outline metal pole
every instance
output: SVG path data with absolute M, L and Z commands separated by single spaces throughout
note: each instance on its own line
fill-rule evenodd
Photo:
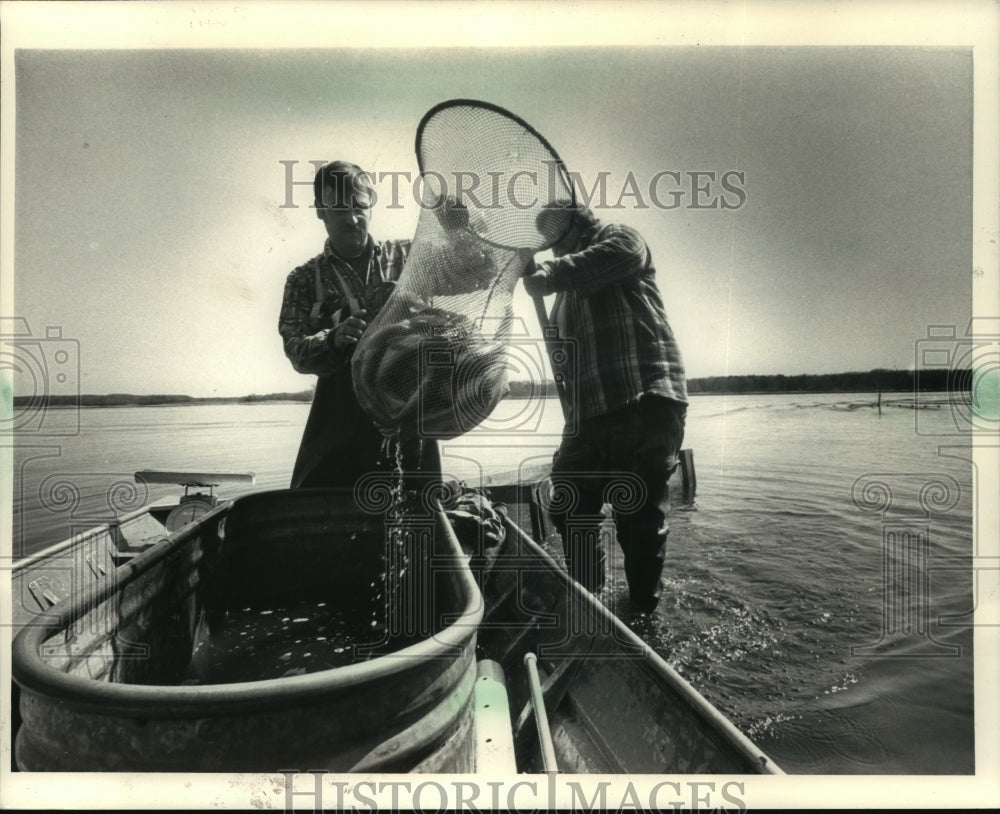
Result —
M 537 656 L 532 652 L 527 652 L 524 657 L 528 672 L 530 693 L 539 737 L 543 766 L 545 773 L 555 773 L 559 772 L 546 711 L 541 684 L 537 668 Z

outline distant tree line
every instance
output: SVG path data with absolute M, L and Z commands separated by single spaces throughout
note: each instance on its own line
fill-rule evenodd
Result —
M 723 376 L 689 379 L 688 384 L 689 394 L 716 394 L 807 392 L 938 392 L 970 389 L 971 371 L 939 369 L 918 371 L 877 369 L 865 372 L 849 372 L 833 374 L 812 374 L 786 375 L 782 374 Z
M 554 381 L 548 380 L 543 382 L 521 381 L 509 381 L 509 398 L 523 399 L 526 398 L 557 397 L 558 395 Z
M 217 397 L 197 398 L 185 395 L 151 395 L 117 394 L 95 395 L 84 394 L 79 396 L 65 395 L 52 395 L 45 398 L 38 396 L 17 396 L 13 398 L 13 406 L 18 409 L 42 402 L 52 407 L 69 406 L 99 407 L 136 406 L 154 406 L 255 403 L 284 401 L 311 402 L 313 394 L 313 389 L 291 393 L 276 393 L 264 395 L 253 394 L 239 397 Z
M 264 395 L 251 394 L 243 397 L 238 400 L 241 403 L 252 403 L 274 401 L 289 401 L 304 402 L 308 403 L 312 401 L 314 391 L 311 389 L 305 391 L 276 393 Z
M 688 379 L 688 389 L 690 394 L 729 394 L 811 392 L 943 392 L 971 389 L 972 371 L 939 369 L 918 371 L 878 369 L 865 372 L 787 375 L 782 374 L 722 376 Z M 122 394 L 67 396 L 55 395 L 44 398 L 37 396 L 15 396 L 12 403 L 16 409 L 43 402 L 49 406 L 94 406 L 98 407 L 121 406 L 159 406 L 189 404 L 226 404 L 280 402 L 311 402 L 314 390 L 310 388 L 302 391 L 231 397 L 197 398 L 185 395 L 144 395 Z M 510 381 L 509 398 L 537 398 L 558 396 L 554 382 Z
M 790 375 L 780 374 L 717 376 L 688 379 L 688 391 L 692 394 L 725 394 L 803 392 L 940 392 L 971 389 L 972 370 L 953 370 L 941 369 L 914 371 L 903 370 L 875 369 L 870 371 L 829 374 L 810 374 Z M 556 396 L 555 383 L 548 381 L 542 384 L 511 381 L 509 395 L 513 398 L 538 397 L 539 391 L 546 396 Z
M 52 406 L 145 406 L 195 403 L 200 400 L 184 395 L 142 395 L 113 393 L 115 394 L 70 396 L 52 395 L 47 397 L 46 402 Z M 14 406 L 21 406 L 38 401 L 40 397 L 14 397 Z

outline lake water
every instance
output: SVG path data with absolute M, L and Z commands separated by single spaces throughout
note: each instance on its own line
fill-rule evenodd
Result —
M 674 498 L 663 601 L 639 632 L 662 655 L 791 774 L 969 774 L 975 771 L 973 688 L 973 470 L 969 440 L 948 403 L 910 410 L 905 396 L 886 398 L 880 416 L 870 394 L 784 395 L 692 398 L 684 447 L 693 449 L 699 487 L 693 505 Z M 132 476 L 139 469 L 253 471 L 257 489 L 286 487 L 309 406 L 300 403 L 61 410 L 46 417 L 46 436 L 19 436 L 15 456 L 13 535 L 15 557 L 30 553 L 132 508 L 177 494 L 170 486 L 137 487 Z M 557 402 L 506 401 L 484 427 L 443 447 L 444 469 L 472 484 L 550 461 L 562 423 Z M 627 593 L 619 564 L 605 599 L 613 608 Z

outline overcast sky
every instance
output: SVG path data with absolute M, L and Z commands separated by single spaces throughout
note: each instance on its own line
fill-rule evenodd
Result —
M 287 187 L 285 162 L 294 161 L 294 181 L 310 180 L 313 160 L 347 158 L 377 172 L 418 173 L 413 147 L 416 126 L 427 109 L 448 98 L 477 98 L 507 107 L 537 128 L 587 184 L 606 173 L 609 205 L 617 202 L 631 173 L 641 193 L 597 214 L 638 228 L 650 245 L 670 318 L 692 377 L 728 374 L 791 374 L 913 367 L 916 344 L 933 324 L 967 325 L 973 308 L 973 51 L 956 45 L 904 46 L 698 44 L 696 31 L 681 45 L 441 48 L 425 38 L 381 48 L 369 30 L 347 49 L 210 47 L 95 50 L 25 48 L 16 54 L 14 307 L 2 313 L 26 318 L 36 335 L 53 325 L 79 344 L 81 392 L 175 393 L 228 396 L 305 389 L 314 379 L 295 373 L 283 355 L 276 324 L 286 274 L 319 251 L 325 236 L 305 186 Z M 419 211 L 404 184 L 400 210 L 376 210 L 370 230 L 378 238 L 412 237 Z M 729 178 L 745 195 L 725 197 L 735 208 L 692 209 L 723 192 L 718 180 L 696 199 L 691 187 L 691 172 L 743 173 Z M 648 194 L 650 180 L 666 170 L 680 174 L 681 184 L 660 175 L 660 202 L 680 200 L 676 209 L 658 207 Z M 533 324 L 533 312 L 521 294 L 516 307 Z

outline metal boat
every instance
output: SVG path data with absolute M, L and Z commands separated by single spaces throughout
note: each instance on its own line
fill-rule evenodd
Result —
M 510 484 L 490 490 L 502 527 L 498 535 L 456 524 L 447 489 L 428 488 L 406 513 L 392 511 L 389 491 L 282 490 L 257 492 L 229 501 L 190 488 L 227 482 L 219 475 L 140 472 L 136 479 L 172 479 L 186 486 L 182 500 L 143 509 L 66 541 L 15 565 L 13 579 L 16 633 L 13 650 L 17 768 L 23 771 L 273 771 L 285 767 L 364 772 L 764 773 L 780 775 L 782 770 L 594 596 L 584 590 L 518 521 L 528 516 L 538 538 L 542 516 L 529 485 Z

